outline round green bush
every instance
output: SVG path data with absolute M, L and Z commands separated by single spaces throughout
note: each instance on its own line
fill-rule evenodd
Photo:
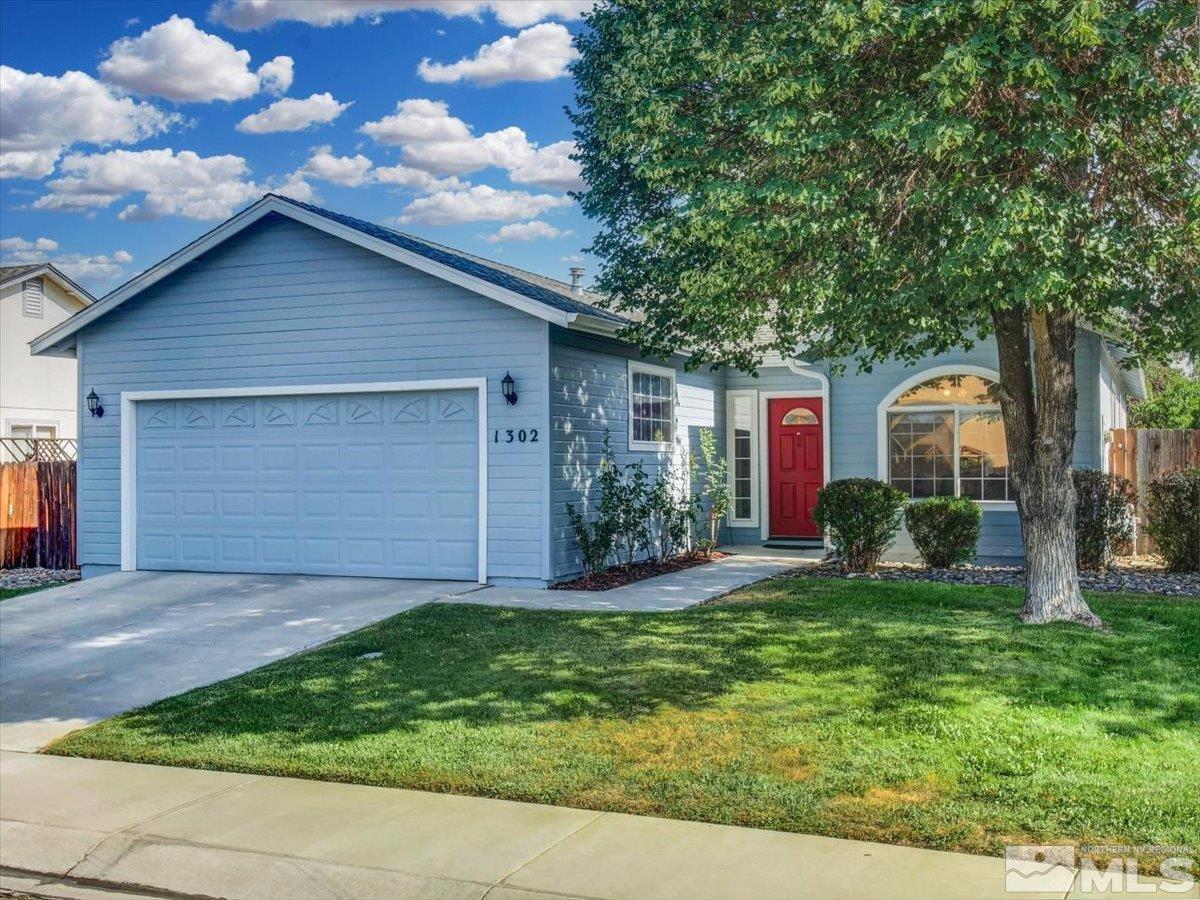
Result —
M 906 494 L 891 485 L 871 478 L 852 478 L 832 481 L 819 490 L 814 516 L 818 524 L 828 535 L 836 551 L 851 572 L 868 572 L 874 570 L 881 556 L 891 545 L 900 527 Z
M 980 507 L 970 499 L 962 497 L 937 497 L 910 503 L 905 511 L 905 522 L 909 534 L 926 565 L 932 568 L 945 568 L 972 561 L 975 556 L 980 531 L 981 517 Z
M 1200 571 L 1200 468 L 1192 468 L 1151 481 L 1148 485 L 1145 503 L 1146 530 L 1155 541 L 1170 571 Z
M 1132 506 L 1135 500 L 1135 492 L 1129 480 L 1093 469 L 1074 469 L 1073 474 L 1076 497 L 1076 547 L 1077 567 L 1082 570 L 1097 570 L 1106 568 L 1116 552 L 1128 547 L 1133 535 Z

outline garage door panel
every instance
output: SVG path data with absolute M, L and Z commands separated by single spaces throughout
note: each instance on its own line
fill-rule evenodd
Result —
M 475 579 L 478 559 L 478 442 L 475 391 L 408 394 L 354 394 L 313 397 L 255 398 L 141 403 L 137 409 L 138 568 Z

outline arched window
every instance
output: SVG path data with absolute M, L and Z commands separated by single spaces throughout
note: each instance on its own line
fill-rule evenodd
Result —
M 812 410 L 802 407 L 795 407 L 786 412 L 781 421 L 781 425 L 785 426 L 820 425 L 818 416 Z
M 888 481 L 914 498 L 958 495 L 981 501 L 1008 501 L 1014 499 L 1009 484 L 1009 466 L 1004 431 L 993 380 L 979 374 L 959 373 L 941 375 L 924 380 L 901 393 L 886 411 Z

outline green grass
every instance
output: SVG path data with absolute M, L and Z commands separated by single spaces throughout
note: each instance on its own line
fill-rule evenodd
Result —
M 1018 625 L 1019 591 L 919 584 L 781 579 L 742 590 L 724 602 L 669 614 L 549 612 L 454 605 L 424 606 L 257 671 L 99 723 L 56 742 L 50 752 L 461 793 L 996 854 L 1008 843 L 1200 844 L 1200 602 L 1131 595 L 1096 595 L 1090 601 L 1113 629 L 1103 634 L 1068 625 L 1035 627 Z M 379 649 L 380 660 L 355 658 Z
M 45 584 L 28 587 L 18 588 L 0 588 L 0 601 L 58 586 L 67 582 L 53 582 Z

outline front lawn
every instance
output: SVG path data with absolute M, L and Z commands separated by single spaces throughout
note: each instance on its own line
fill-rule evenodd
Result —
M 51 582 L 49 583 L 17 588 L 0 588 L 0 601 L 62 585 L 68 582 Z
M 745 589 L 722 602 L 667 615 L 551 612 L 454 605 L 427 605 L 257 671 L 108 720 L 56 742 L 50 752 L 461 793 L 995 854 L 1008 843 L 1200 844 L 1200 602 L 1133 595 L 1096 595 L 1089 599 L 1113 630 L 1102 634 L 1071 626 L 1030 627 L 1017 624 L 1018 590 L 804 579 L 778 579 Z

